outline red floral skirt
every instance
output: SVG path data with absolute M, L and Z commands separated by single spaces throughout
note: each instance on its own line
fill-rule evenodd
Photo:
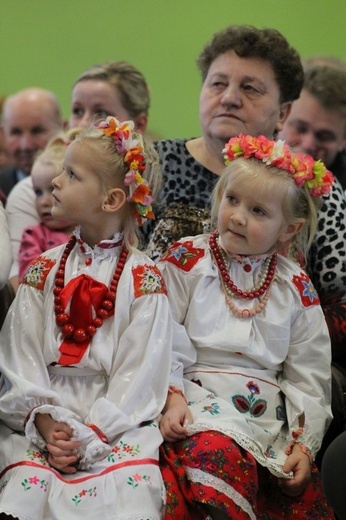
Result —
M 162 444 L 160 454 L 160 465 L 167 492 L 167 503 L 165 520 L 201 520 L 206 518 L 209 510 L 206 506 L 212 507 L 223 512 L 225 516 L 238 520 L 276 520 L 284 518 L 292 520 L 309 520 L 334 519 L 333 511 L 329 508 L 323 495 L 318 470 L 314 464 L 312 470 L 312 478 L 304 493 L 297 497 L 292 498 L 284 494 L 278 485 L 278 479 L 265 468 L 259 465 L 251 454 L 239 446 L 230 438 L 218 432 L 209 431 L 196 434 L 180 442 Z

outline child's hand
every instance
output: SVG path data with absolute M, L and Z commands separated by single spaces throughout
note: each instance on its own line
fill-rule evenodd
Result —
M 280 485 L 283 491 L 286 495 L 294 497 L 300 495 L 305 489 L 309 482 L 311 475 L 310 459 L 301 449 L 299 445 L 295 445 L 292 450 L 292 452 L 287 458 L 282 470 L 286 473 L 292 471 L 294 475 L 292 479 L 280 479 Z
M 179 440 L 185 439 L 187 436 L 187 432 L 186 425 L 192 423 L 193 421 L 192 415 L 183 396 L 178 393 L 175 393 L 168 396 L 162 418 L 160 422 L 160 430 L 165 441 L 173 442 Z
M 74 451 L 80 445 L 80 441 L 72 441 L 73 432 L 67 424 L 55 421 L 47 414 L 37 414 L 35 420 L 35 424 L 38 430 L 46 442 L 49 454 L 48 459 L 49 464 L 61 472 L 68 473 L 76 473 L 76 469 L 74 465 L 78 462 L 78 458 Z

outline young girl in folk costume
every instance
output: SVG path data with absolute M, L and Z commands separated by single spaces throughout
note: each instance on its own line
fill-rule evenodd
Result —
M 149 145 L 142 146 L 140 136 L 132 132 L 132 121 L 121 123 L 110 117 L 96 129 L 82 131 L 67 147 L 63 172 L 53 180 L 54 205 L 52 213 L 55 218 L 67 218 L 79 223 L 68 244 L 52 249 L 33 262 L 27 271 L 0 336 L 0 369 L 3 375 L 0 402 L 0 417 L 5 424 L 0 427 L 0 512 L 22 520 L 87 518 L 92 519 L 156 520 L 162 518 L 165 490 L 158 464 L 158 451 L 162 438 L 156 419 L 164 405 L 168 387 L 170 368 L 171 334 L 170 310 L 161 274 L 152 261 L 136 249 L 136 223 L 152 217 L 150 187 L 156 155 Z
M 228 164 L 218 182 L 214 191 L 213 214 L 217 230 L 211 234 L 185 238 L 173 245 L 160 264 L 166 283 L 174 320 L 173 339 L 173 367 L 170 390 L 160 427 L 166 442 L 162 448 L 162 470 L 167 490 L 167 519 L 230 518 L 240 520 L 313 519 L 334 518 L 323 497 L 313 460 L 330 419 L 330 339 L 317 294 L 307 275 L 295 261 L 296 251 L 307 250 L 315 231 L 317 210 L 321 202 L 321 195 L 329 192 L 333 179 L 322 163 L 291 152 L 283 142 L 241 135 L 230 140 L 224 150 Z M 286 248 L 291 260 L 278 253 Z
M 29 226 L 24 230 L 19 251 L 19 280 L 22 281 L 27 268 L 34 259 L 47 250 L 67 242 L 76 224 L 65 219 L 55 219 L 51 213 L 53 202 L 52 190 L 53 190 L 52 182 L 54 178 L 62 172 L 66 150 L 66 142 L 69 137 L 62 134 L 52 139 L 38 156 L 33 165 L 31 175 L 35 197 L 35 203 L 37 212 L 40 219 L 40 223 L 34 226 Z

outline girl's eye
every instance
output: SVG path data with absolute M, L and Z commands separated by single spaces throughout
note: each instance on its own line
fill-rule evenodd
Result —
M 42 189 L 38 188 L 34 188 L 34 192 L 36 196 L 37 197 L 42 196 L 43 192 Z
M 254 206 L 253 211 L 256 215 L 265 215 L 265 213 L 263 209 L 259 207 L 255 207 Z
M 76 177 L 73 171 L 71 169 L 68 173 L 69 178 L 72 179 Z
M 231 194 L 227 196 L 227 198 L 231 204 L 232 203 L 235 204 L 237 202 L 237 198 L 233 195 Z

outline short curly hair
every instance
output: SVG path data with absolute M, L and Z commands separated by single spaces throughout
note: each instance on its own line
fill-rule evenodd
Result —
M 283 102 L 293 101 L 299 97 L 304 81 L 304 75 L 302 63 L 298 52 L 290 46 L 288 42 L 280 32 L 274 29 L 269 28 L 259 29 L 255 27 L 247 25 L 232 25 L 215 34 L 210 43 L 205 46 L 197 61 L 198 66 L 202 74 L 203 81 L 205 80 L 212 62 L 220 55 L 232 50 L 240 57 L 249 58 L 258 58 L 270 64 L 273 69 L 275 77 L 280 89 L 280 101 Z

